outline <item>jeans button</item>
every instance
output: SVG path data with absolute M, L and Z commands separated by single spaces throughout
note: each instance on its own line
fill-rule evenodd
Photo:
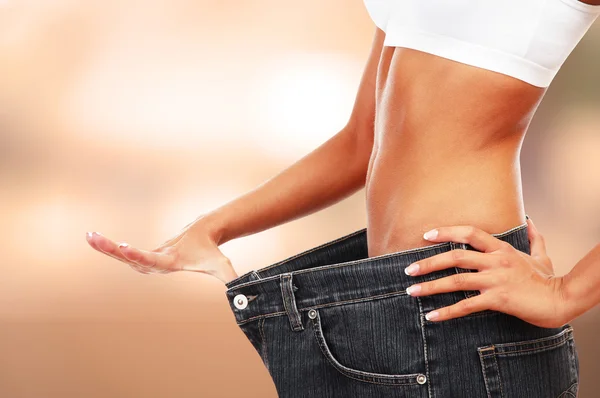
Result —
M 233 300 L 234 302 L 234 306 L 239 309 L 243 309 L 247 307 L 248 301 L 246 296 L 242 294 L 239 294 L 235 296 Z
M 417 382 L 420 384 L 424 384 L 426 381 L 426 376 L 422 374 L 419 374 L 417 377 Z
M 316 316 L 316 310 L 312 309 L 310 311 L 309 309 L 308 315 L 310 319 L 314 319 Z

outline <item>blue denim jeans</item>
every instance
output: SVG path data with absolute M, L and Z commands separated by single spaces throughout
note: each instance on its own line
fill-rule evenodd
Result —
M 489 309 L 446 321 L 428 321 L 424 314 L 435 309 L 451 305 L 481 292 L 477 291 L 458 291 L 419 297 L 407 295 L 405 289 L 412 284 L 460 273 L 478 271 L 456 267 L 412 277 L 404 274 L 404 268 L 415 261 L 456 249 L 477 250 L 468 244 L 444 242 L 368 258 L 366 227 L 260 269 L 250 271 L 227 283 L 226 295 L 237 323 L 256 350 L 268 370 L 280 398 L 379 397 L 468 398 L 477 397 L 500 398 L 564 398 L 577 396 L 579 377 L 579 362 L 572 325 L 568 324 L 555 328 L 539 327 L 507 314 Z M 530 255 L 526 223 L 493 236 Z

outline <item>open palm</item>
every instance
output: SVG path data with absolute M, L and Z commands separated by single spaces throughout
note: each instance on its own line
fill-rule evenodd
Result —
M 100 252 L 125 263 L 138 272 L 145 274 L 157 273 L 162 274 L 177 271 L 189 271 L 205 273 L 214 276 L 225 283 L 237 277 L 230 260 L 219 250 L 217 241 L 203 224 L 201 218 L 185 226 L 179 234 L 163 243 L 156 248 L 149 251 L 133 247 L 125 243 L 118 243 L 96 232 L 87 232 L 86 239 L 90 246 Z

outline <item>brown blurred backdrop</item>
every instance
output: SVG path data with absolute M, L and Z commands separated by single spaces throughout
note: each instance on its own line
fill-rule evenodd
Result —
M 196 217 L 257 186 L 321 144 L 346 123 L 375 30 L 361 0 L 254 1 L 160 0 L 142 1 L 0 0 L 0 262 L 0 398 L 51 397 L 276 397 L 275 389 L 255 350 L 236 325 L 221 282 L 208 276 L 186 272 L 164 275 L 144 275 L 88 247 L 85 231 L 94 231 L 150 250 Z M 596 22 L 557 75 L 529 130 L 521 155 L 526 210 L 546 238 L 549 253 L 559 274 L 567 273 L 600 239 L 600 22 Z M 350 198 L 313 215 L 221 246 L 240 275 L 365 226 L 363 190 Z M 598 396 L 600 309 L 594 309 L 574 321 L 581 362 L 581 398 Z

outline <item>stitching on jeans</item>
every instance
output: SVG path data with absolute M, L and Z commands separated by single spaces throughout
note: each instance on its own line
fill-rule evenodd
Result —
M 262 279 L 258 272 L 256 271 L 258 270 L 252 270 L 251 272 L 258 280 Z
M 569 340 L 567 339 L 555 343 L 539 347 L 524 349 L 520 350 L 508 351 L 499 352 L 495 355 L 507 356 L 511 356 L 514 354 L 525 352 L 542 352 L 555 347 L 563 345 Z M 489 357 L 489 354 L 485 355 Z
M 282 296 L 285 312 L 288 316 L 292 329 L 296 328 L 292 319 L 292 316 L 287 306 L 287 298 L 284 292 L 284 287 L 283 289 L 284 282 L 285 284 L 284 279 L 286 274 L 280 274 L 281 283 L 280 284 L 280 288 Z
M 491 393 L 488 381 L 487 374 L 484 363 L 485 363 L 485 359 L 484 358 L 481 354 L 482 354 L 480 350 L 479 353 L 480 362 L 481 366 L 485 385 L 488 398 L 491 398 Z
M 265 318 L 262 318 L 262 322 L 259 321 L 259 328 L 262 340 L 262 344 L 263 358 L 266 368 L 269 369 L 269 365 L 267 356 L 267 352 L 266 339 L 264 331 L 264 324 L 266 320 L 266 316 Z
M 492 359 L 493 359 L 495 368 L 496 368 L 497 380 L 500 390 L 500 397 L 503 398 L 504 396 L 502 385 L 502 381 L 500 375 L 499 367 L 497 361 L 497 355 L 494 355 Z
M 279 311 L 281 312 L 276 312 L 272 313 L 259 315 L 257 316 L 251 317 L 240 322 L 236 322 L 238 326 L 239 325 L 243 325 L 247 323 L 264 317 L 265 318 L 280 316 L 287 315 L 287 313 L 283 311 Z
M 452 242 L 443 242 L 419 248 L 404 250 L 381 255 L 375 256 L 338 264 L 315 267 L 303 270 L 294 271 L 295 274 L 317 271 L 324 269 L 334 268 L 338 266 L 346 266 L 354 264 L 358 262 L 364 262 L 368 260 L 374 260 L 397 256 L 407 253 L 414 253 L 426 250 L 438 248 L 450 244 L 455 244 Z M 289 262 L 294 259 L 305 256 L 311 253 L 347 239 L 366 231 L 366 227 L 347 235 L 300 253 L 269 266 L 261 268 L 259 271 L 264 272 L 264 271 Z M 262 282 L 273 279 L 278 276 L 276 275 L 257 281 L 249 281 L 232 287 L 233 284 L 243 277 L 243 276 L 231 281 L 226 284 L 229 290 Z M 491 235 L 497 238 L 502 237 L 510 233 L 527 227 L 527 222 L 503 232 Z
M 419 320 L 421 327 L 421 332 L 423 340 L 424 352 L 424 356 L 426 376 L 428 381 L 428 395 L 430 398 L 433 396 L 431 390 L 431 382 L 428 363 L 428 351 L 425 333 L 425 325 L 424 318 L 423 309 L 420 297 L 416 296 L 419 309 Z
M 333 240 L 312 248 L 308 250 L 304 251 L 268 266 L 260 269 L 260 271 L 264 271 L 290 262 L 290 261 L 302 256 L 308 255 L 309 254 L 320 249 L 327 247 L 339 242 L 346 240 L 363 232 L 366 231 L 366 227 L 361 229 L 353 232 Z M 242 279 L 247 273 L 231 281 L 226 284 L 227 287 L 231 287 L 234 283 Z
M 578 382 L 574 382 L 576 383 L 571 384 L 571 386 L 561 393 L 557 398 L 567 398 L 569 397 L 576 398 L 577 391 L 577 387 Z
M 322 332 L 320 321 L 320 314 L 317 310 L 317 316 L 312 320 L 313 328 L 313 332 L 318 345 L 321 351 L 330 364 L 337 370 L 345 376 L 361 381 L 384 385 L 403 386 L 417 384 L 416 380 L 410 383 L 409 380 L 419 375 L 419 373 L 394 375 L 388 375 L 362 371 L 350 368 L 342 364 L 334 358 L 328 347 Z M 399 381 L 397 382 L 383 382 L 383 380 L 388 380 Z
M 371 301 L 369 300 L 384 298 L 402 295 L 407 295 L 405 290 L 400 291 L 396 291 L 374 296 L 370 296 L 357 299 L 339 301 L 317 305 L 305 308 L 299 309 L 299 311 L 308 311 L 312 308 L 320 308 L 329 307 L 351 303 L 355 302 L 366 301 Z M 279 312 L 259 315 L 249 318 L 238 324 L 238 325 L 243 324 L 255 319 L 263 317 L 276 316 L 287 314 L 284 310 L 283 312 Z
M 322 266 L 299 270 L 291 272 L 295 275 L 302 274 L 308 272 L 317 272 L 334 268 L 350 266 L 359 263 L 367 263 L 368 261 L 375 260 L 397 256 L 406 253 L 406 250 L 401 252 L 395 252 L 373 257 L 369 257 L 357 260 Z M 261 279 L 247 282 L 235 286 L 228 290 L 228 291 L 260 283 L 262 283 L 275 280 L 280 274 Z M 418 252 L 449 245 L 450 242 L 443 242 L 435 245 L 427 246 L 422 248 L 408 249 L 412 253 Z
M 505 355 L 512 353 L 517 352 L 541 349 L 548 347 L 552 347 L 558 344 L 562 344 L 568 340 L 573 338 L 572 334 L 573 330 L 572 326 L 569 327 L 556 334 L 536 339 L 515 342 L 494 344 L 495 347 L 499 350 L 498 354 Z M 532 345 L 539 343 L 543 345 L 520 350 L 511 350 L 510 347 L 519 347 Z M 557 341 L 550 342 L 555 339 Z
M 532 340 L 528 340 L 508 343 L 496 344 L 497 347 L 501 348 L 505 348 L 515 346 L 521 346 L 527 344 L 536 343 L 550 340 L 555 339 L 564 339 L 568 338 L 568 336 L 573 330 L 572 326 L 570 326 L 553 335 L 548 336 Z
M 299 312 L 308 311 L 312 308 L 322 308 L 354 303 L 397 296 L 407 295 L 405 290 L 401 290 L 378 295 L 365 297 L 356 299 L 345 300 L 316 305 L 309 307 L 298 309 Z M 263 317 L 270 317 L 286 315 L 286 311 L 263 314 L 251 317 L 236 324 L 241 325 L 256 319 L 259 319 Z M 469 318 L 487 315 L 495 315 L 500 314 L 500 312 L 489 310 L 484 310 L 465 315 L 460 318 Z M 436 321 L 425 321 L 425 323 L 432 323 Z M 415 296 L 415 298 L 419 298 L 421 296 Z

